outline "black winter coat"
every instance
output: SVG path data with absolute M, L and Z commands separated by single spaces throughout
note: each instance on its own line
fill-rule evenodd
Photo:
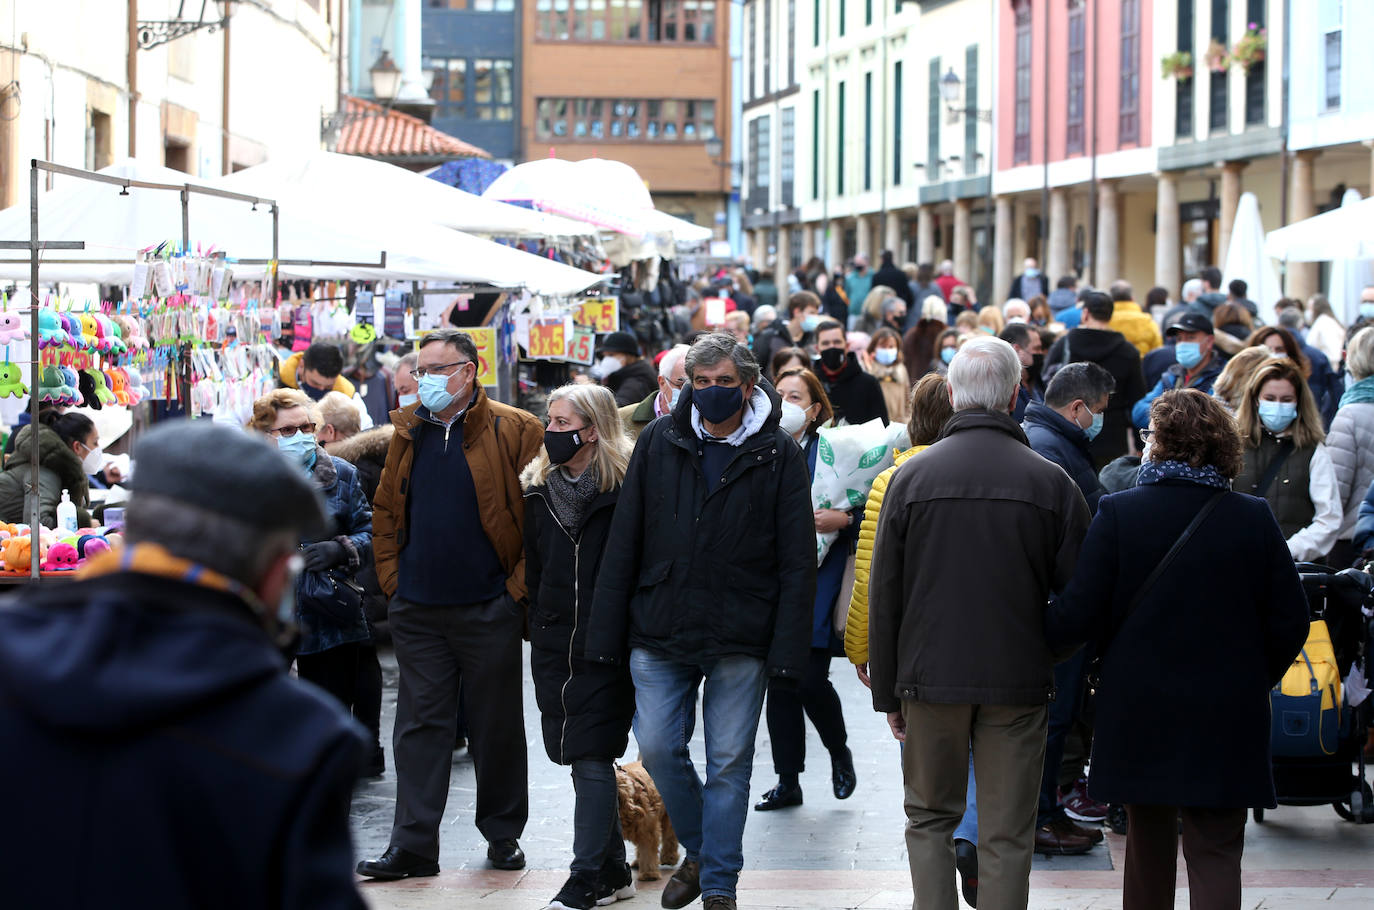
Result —
M 546 751 L 552 761 L 564 765 L 583 759 L 613 760 L 624 754 L 635 706 L 633 684 L 626 664 L 612 665 L 587 660 L 583 655 L 592 602 L 619 491 L 600 493 L 589 505 L 576 539 L 556 518 L 546 484 L 527 489 L 524 530 L 531 652 L 531 669 Z
M 1095 799 L 1117 803 L 1239 808 L 1276 806 L 1270 768 L 1270 688 L 1280 679 L 1308 636 L 1308 605 L 1286 542 L 1265 500 L 1229 492 L 1123 625 L 1120 621 L 1135 593 L 1216 489 L 1180 480 L 1142 485 L 1104 498 L 1083 547 L 1073 581 L 1046 615 L 1046 634 L 1056 648 L 1095 641 L 1104 657 L 1097 702 L 1089 791 Z
M 872 282 L 873 286 L 886 286 L 893 290 L 895 294 L 907 304 L 908 310 L 915 306 L 913 293 L 908 279 L 905 272 L 891 264 L 885 264 L 875 272 Z
M 658 389 L 657 374 L 651 361 L 642 358 L 612 373 L 603 383 L 613 392 L 618 407 L 638 403 Z
M 813 368 L 824 384 L 825 390 L 834 410 L 834 418 L 837 422 L 843 419 L 850 425 L 859 425 L 880 417 L 885 425 L 889 423 L 886 401 L 879 380 L 862 370 L 853 352 L 847 354 L 846 362 L 838 376 L 832 379 L 817 360 Z
M 1070 362 L 1093 362 L 1107 370 L 1116 382 L 1115 388 L 1109 397 L 1102 432 L 1088 445 L 1094 461 L 1099 468 L 1128 451 L 1128 436 L 1131 431 L 1131 408 L 1148 390 L 1142 375 L 1141 358 L 1137 349 L 1120 333 L 1112 330 L 1080 327 L 1072 329 L 1052 345 L 1045 359 L 1045 367 Z
M 1032 449 L 1043 457 L 1059 465 L 1079 487 L 1087 503 L 1090 513 L 1096 514 L 1098 503 L 1105 491 L 1099 480 L 1084 431 L 1043 403 L 1033 403 L 1027 406 L 1024 417 L 1023 430 Z
M 702 471 L 702 444 L 691 426 L 692 388 L 687 384 L 673 413 L 648 424 L 638 439 L 618 502 L 596 590 L 586 648 L 587 658 L 622 663 L 635 646 L 685 663 L 706 663 L 730 654 L 764 658 L 768 675 L 800 679 L 807 664 L 816 581 L 816 548 L 810 477 L 801 448 L 779 425 L 780 397 L 761 382 L 757 388 L 772 409 L 758 430 L 744 440 L 724 471 L 719 487 L 710 494 Z
M 6 883 L 5 906 L 59 908 L 155 906 L 159 908 L 364 908 L 356 886 L 348 819 L 351 794 L 363 753 L 364 732 L 333 696 L 288 675 L 286 664 L 243 600 L 231 594 L 175 579 L 128 571 L 64 585 L 27 586 L 0 613 L 0 772 L 16 785 L 7 798 L 10 820 L 0 831 L 5 855 L 24 857 L 25 874 Z M 163 861 L 130 862 L 134 845 L 142 855 Z

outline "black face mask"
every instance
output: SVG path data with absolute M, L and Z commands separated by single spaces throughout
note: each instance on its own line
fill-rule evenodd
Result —
M 574 458 L 577 454 L 588 442 L 581 435 L 585 428 L 559 432 L 546 429 L 544 436 L 544 444 L 550 463 L 556 465 L 562 465 Z
M 847 352 L 843 349 L 829 348 L 820 352 L 819 359 L 822 365 L 832 372 L 837 371 L 843 367 L 847 358 Z
M 1033 374 L 1038 375 L 1040 374 L 1043 367 L 1044 359 L 1045 354 L 1034 354 L 1032 357 L 1032 363 L 1030 370 Z

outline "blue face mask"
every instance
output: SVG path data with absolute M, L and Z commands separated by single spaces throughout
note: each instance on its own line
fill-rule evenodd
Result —
M 1040 273 L 1039 269 L 1034 267 L 1030 267 L 1025 269 L 1024 273 L 1026 277 L 1034 278 L 1038 277 Z
M 404 408 L 416 404 L 419 400 L 418 394 L 400 394 L 398 397 L 399 407 Z
M 1092 413 L 1092 420 L 1090 426 L 1086 428 L 1081 428 L 1087 440 L 1091 442 L 1099 435 L 1102 429 L 1104 421 L 1104 412 Z
M 289 459 L 308 469 L 314 466 L 317 455 L 317 444 L 315 435 L 298 432 L 289 437 L 277 437 L 276 441 L 280 451 Z
M 821 321 L 819 316 L 815 314 L 811 314 L 804 317 L 802 321 L 802 327 L 804 331 L 811 332 L 815 330 Z
M 1177 362 L 1186 369 L 1191 369 L 1201 363 L 1203 357 L 1199 342 L 1178 342 L 1175 347 Z
M 743 403 L 743 387 L 708 386 L 704 388 L 694 390 L 693 401 L 704 421 L 714 424 L 724 423 L 741 410 Z
M 669 410 L 671 411 L 675 410 L 680 399 L 682 391 L 681 388 L 674 387 L 670 396 L 670 401 Z
M 946 365 L 950 364 L 954 358 L 955 354 L 957 353 L 957 349 L 952 347 L 946 347 L 941 350 L 940 354 L 942 362 Z
M 897 360 L 897 348 L 880 348 L 874 351 L 874 356 L 878 363 L 885 365 L 892 365 Z
M 436 415 L 448 408 L 457 397 L 455 393 L 449 392 L 447 388 L 450 377 L 436 374 L 427 374 L 418 380 L 418 393 L 420 402 L 426 407 L 431 414 Z
M 1358 309 L 1359 315 L 1362 318 L 1374 318 L 1374 302 L 1361 302 Z
M 1287 429 L 1297 418 L 1297 404 L 1273 401 L 1258 401 L 1257 408 L 1259 417 L 1266 428 L 1275 433 L 1280 433 Z

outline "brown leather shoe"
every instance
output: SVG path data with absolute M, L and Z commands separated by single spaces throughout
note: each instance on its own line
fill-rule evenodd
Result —
M 1056 830 L 1056 825 L 1047 825 L 1036 828 L 1034 840 L 1034 852 L 1044 855 L 1079 855 L 1087 853 L 1092 849 L 1093 843 L 1087 838 L 1062 829 Z
M 716 895 L 705 898 L 704 905 L 704 910 L 738 910 L 736 899 L 728 897 Z
M 1063 816 L 1051 823 L 1050 827 L 1063 836 L 1067 834 L 1085 838 L 1093 845 L 1101 843 L 1105 838 L 1100 828 L 1081 825 L 1075 822 L 1070 818 Z
M 671 877 L 665 886 L 661 896 L 661 906 L 667 910 L 680 910 L 695 900 L 701 894 L 699 861 L 684 860 L 681 866 Z

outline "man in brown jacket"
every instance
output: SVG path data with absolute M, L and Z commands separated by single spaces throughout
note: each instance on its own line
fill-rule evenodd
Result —
M 496 869 L 522 869 L 526 860 L 518 842 L 528 817 L 527 752 L 523 721 L 521 639 L 524 628 L 523 500 L 517 477 L 543 445 L 543 426 L 533 415 L 489 399 L 478 383 L 477 350 L 469 334 L 443 328 L 424 337 L 418 355 L 419 402 L 391 413 L 394 432 L 374 502 L 373 547 L 379 584 L 390 600 L 389 616 L 400 675 L 393 748 L 397 782 L 396 811 L 390 846 L 379 860 L 359 863 L 358 873 L 381 880 L 438 874 L 439 828 L 448 793 L 460 673 L 464 708 L 477 777 L 476 825 L 489 844 L 487 857 Z
M 948 380 L 955 413 L 936 444 L 895 470 L 881 507 L 870 579 L 870 675 L 874 709 L 886 713 L 895 737 L 903 743 L 907 846 L 917 907 L 957 907 L 953 834 L 965 810 L 970 748 L 977 782 L 978 831 L 978 907 L 995 910 L 1026 907 L 1050 700 L 1053 696 L 1053 659 L 1042 628 L 1049 595 L 1067 586 L 1090 520 L 1083 494 L 1062 468 L 1035 453 L 1011 415 L 1023 368 L 1012 346 L 996 337 L 967 341 L 951 363 Z
M 622 424 L 630 437 L 636 441 L 645 427 L 654 420 L 671 412 L 686 381 L 685 362 L 688 346 L 684 344 L 679 344 L 667 351 L 659 361 L 658 372 L 658 390 L 641 401 L 619 408 Z

